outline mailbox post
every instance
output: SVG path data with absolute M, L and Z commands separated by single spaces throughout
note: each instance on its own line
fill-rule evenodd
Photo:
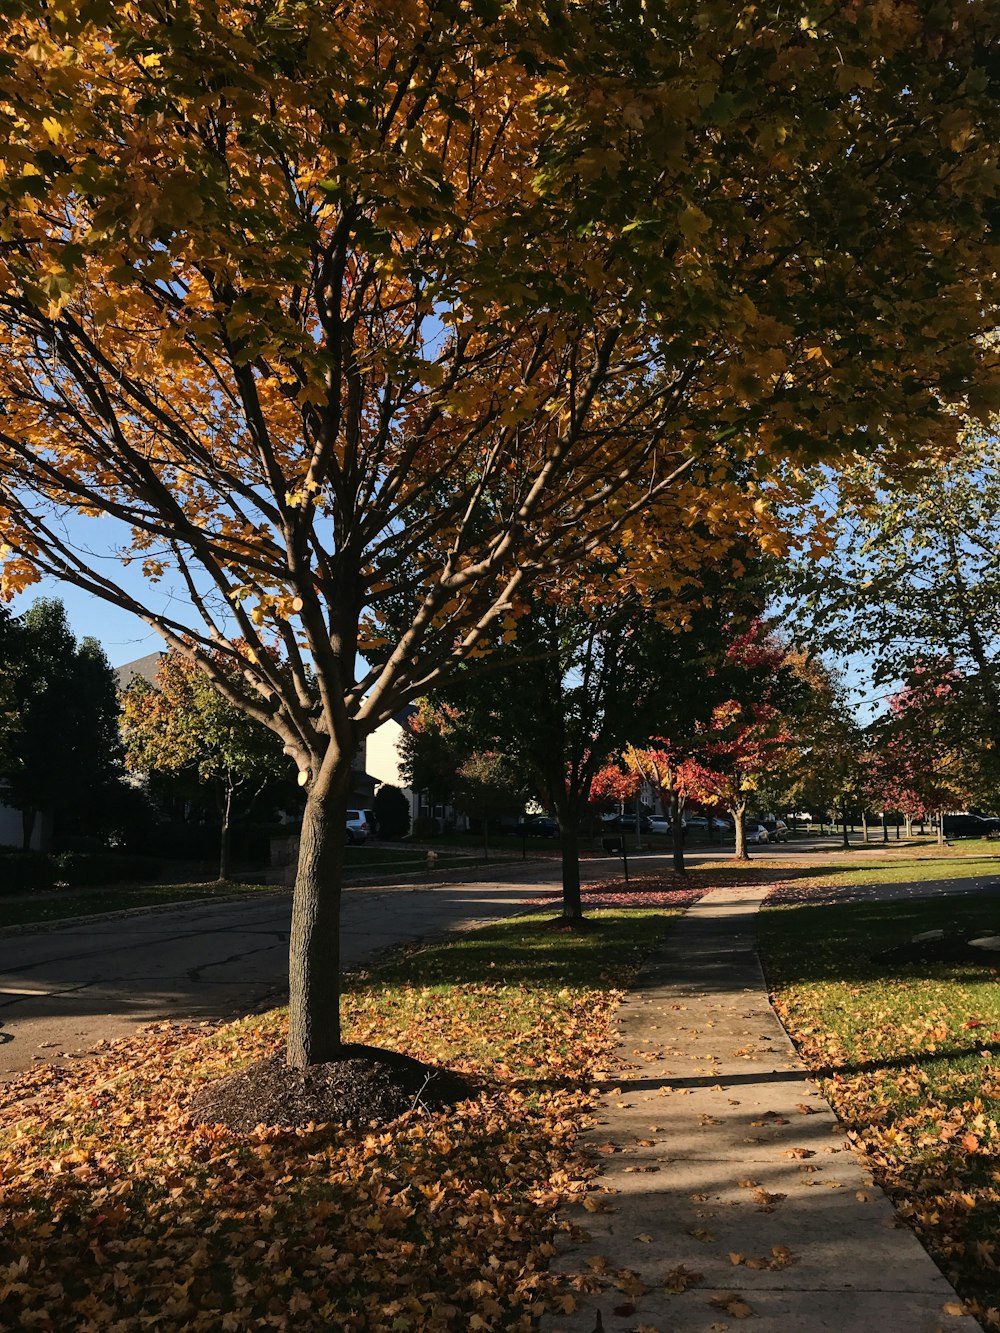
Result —
M 619 855 L 623 862 L 625 883 L 629 882 L 627 854 L 624 835 L 616 837 L 603 837 L 602 842 L 603 850 L 610 855 Z

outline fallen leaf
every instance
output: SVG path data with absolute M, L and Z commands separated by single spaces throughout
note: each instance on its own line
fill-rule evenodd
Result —
M 736 1293 L 723 1293 L 716 1297 L 710 1299 L 709 1304 L 716 1308 L 722 1309 L 736 1318 L 742 1319 L 751 1316 L 753 1312 L 749 1304 Z
M 703 1274 L 687 1269 L 683 1263 L 667 1273 L 664 1283 L 666 1290 L 675 1294 L 679 1294 L 700 1283 L 704 1280 Z

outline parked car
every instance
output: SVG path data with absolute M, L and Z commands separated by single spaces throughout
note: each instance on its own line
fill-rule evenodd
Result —
M 769 842 L 776 843 L 782 842 L 787 843 L 789 839 L 789 831 L 787 825 L 781 820 L 776 820 L 767 824 L 769 838 Z
M 995 838 L 1000 836 L 1000 818 L 982 816 L 971 814 L 959 814 L 943 816 L 943 830 L 945 839 L 971 837 Z
M 718 814 L 687 814 L 687 827 L 697 833 L 709 833 L 713 828 L 718 833 L 732 833 L 732 820 L 726 820 Z
M 636 831 L 636 818 L 635 813 L 629 814 L 618 814 L 613 820 L 608 822 L 608 827 L 625 831 Z M 640 816 L 639 827 L 640 832 L 651 832 L 649 816 Z
M 747 845 L 763 845 L 769 843 L 770 839 L 770 834 L 767 828 L 763 824 L 757 823 L 750 823 L 746 826 L 745 839 Z
M 665 834 L 669 832 L 671 828 L 671 822 L 666 816 L 649 816 L 646 821 L 649 832 Z M 682 819 L 682 828 L 686 822 Z
M 347 822 L 346 827 L 346 836 L 348 844 L 357 845 L 363 844 L 367 839 L 369 828 L 365 810 L 348 809 L 346 813 Z
M 558 821 L 554 818 L 547 816 L 528 816 L 518 822 L 517 832 L 520 836 L 550 838 L 558 837 L 560 832 Z

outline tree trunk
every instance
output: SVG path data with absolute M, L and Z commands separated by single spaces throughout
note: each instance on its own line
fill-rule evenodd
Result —
M 746 842 L 746 832 L 744 822 L 746 803 L 738 806 L 727 807 L 729 813 L 734 820 L 735 832 L 735 844 L 734 859 L 748 861 L 750 858 Z
M 345 752 L 333 766 L 333 773 L 320 775 L 309 794 L 303 814 L 289 944 L 289 1028 L 287 1052 L 288 1064 L 299 1068 L 336 1059 L 342 1050 L 340 1015 L 340 910 L 346 829 L 346 812 L 350 779 L 350 754 Z
M 231 817 L 233 797 L 233 783 L 227 779 L 225 786 L 221 814 L 219 873 L 219 882 L 227 882 L 230 877 L 231 855 Z
M 682 825 L 682 805 L 678 792 L 673 788 L 670 793 L 671 828 L 672 836 L 673 867 L 675 871 L 682 874 L 687 873 L 684 858 L 684 829 Z
M 577 810 L 573 803 L 561 805 L 557 804 L 557 814 L 560 827 L 563 907 L 562 914 L 567 921 L 578 923 L 583 920 L 581 893 L 577 819 Z
M 889 840 L 888 827 L 886 819 L 886 812 L 882 810 L 881 817 L 882 830 L 883 838 L 883 842 L 887 844 Z
M 945 844 L 943 825 L 943 821 L 944 815 L 943 811 L 938 811 L 937 845 L 942 846 Z
M 22 809 L 21 817 L 22 833 L 22 851 L 30 851 L 37 814 L 37 809 L 27 806 Z
M 867 812 L 863 810 L 861 817 L 862 823 L 863 841 L 866 845 L 869 841 L 869 829 L 868 825 Z
M 842 841 L 844 849 L 849 849 L 850 845 L 848 832 L 846 807 L 841 807 L 842 823 Z
M 896 841 L 900 841 L 900 836 L 901 818 L 897 813 L 895 824 L 895 835 Z
M 905 834 L 907 839 L 912 838 L 912 826 L 913 822 L 912 815 L 907 814 L 905 817 Z

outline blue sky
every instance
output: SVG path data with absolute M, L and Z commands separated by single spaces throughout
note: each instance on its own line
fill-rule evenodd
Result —
M 70 625 L 78 639 L 88 635 L 97 638 L 102 644 L 112 666 L 118 666 L 158 650 L 163 644 L 162 639 L 141 620 L 69 585 L 46 578 L 13 600 L 11 607 L 15 614 L 25 611 L 37 597 L 59 598 L 65 604 Z

